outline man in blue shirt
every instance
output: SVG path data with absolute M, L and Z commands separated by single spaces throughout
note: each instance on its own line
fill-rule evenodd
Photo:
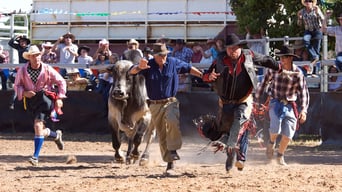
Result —
M 150 60 L 142 59 L 139 64 L 131 69 L 131 74 L 135 74 L 140 73 L 145 76 L 147 91 L 149 98 L 149 104 L 152 115 L 152 123 L 156 128 L 159 139 L 159 144 L 162 157 L 165 162 L 167 162 L 166 174 L 170 175 L 174 174 L 174 166 L 173 161 L 181 159 L 177 153 L 177 150 L 181 148 L 182 142 L 181 133 L 179 123 L 179 101 L 175 98 L 178 88 L 178 74 L 187 73 L 201 78 L 203 73 L 190 64 L 173 57 L 166 56 L 169 52 L 164 44 L 158 43 L 153 44 L 153 59 Z

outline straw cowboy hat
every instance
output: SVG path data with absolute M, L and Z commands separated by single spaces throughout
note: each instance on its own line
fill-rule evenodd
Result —
M 39 49 L 36 45 L 31 45 L 28 51 L 29 52 L 25 52 L 24 51 L 23 56 L 26 60 L 29 60 L 29 56 L 32 55 L 41 54 L 40 50 Z
M 166 55 L 171 51 L 168 51 L 165 44 L 161 43 L 154 43 L 153 46 L 153 52 L 151 53 L 156 54 L 161 54 Z
M 283 56 L 291 56 L 299 58 L 299 56 L 294 54 L 294 49 L 289 47 L 290 46 L 282 46 L 280 50 L 279 51 L 275 53 L 275 55 L 280 57 Z
M 225 45 L 227 47 L 239 45 L 244 45 L 248 43 L 244 40 L 241 41 L 237 35 L 233 33 L 228 35 L 227 34 Z
M 314 7 L 317 3 L 317 0 L 312 0 L 313 4 Z M 301 3 L 305 6 L 306 6 L 305 1 L 307 0 L 301 0 Z

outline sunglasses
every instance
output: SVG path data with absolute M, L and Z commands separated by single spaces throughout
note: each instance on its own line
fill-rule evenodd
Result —
M 306 3 L 312 3 L 314 1 L 312 0 L 305 0 Z

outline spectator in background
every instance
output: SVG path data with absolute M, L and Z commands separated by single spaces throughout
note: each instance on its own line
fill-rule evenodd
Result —
M 258 41 L 256 42 L 247 42 L 247 44 L 248 48 L 254 52 L 261 54 L 266 54 L 265 51 L 265 47 L 263 42 L 262 41 Z M 249 28 L 250 27 L 246 27 L 246 40 L 255 39 L 263 39 L 264 37 L 264 32 L 263 28 L 259 28 L 261 29 L 257 32 L 251 32 Z M 264 73 L 264 69 L 262 68 L 257 68 L 257 74 L 259 78 L 259 82 L 260 82 Z
M 93 63 L 93 57 L 89 56 L 90 47 L 86 46 L 80 46 L 78 49 L 78 54 L 79 56 L 77 58 L 78 64 L 82 64 L 89 65 Z M 85 78 L 92 75 L 92 71 L 89 69 L 79 69 L 80 75 L 80 77 Z
M 301 0 L 301 1 L 304 6 L 305 7 L 298 11 L 297 15 L 298 19 L 297 24 L 300 26 L 304 25 L 304 44 L 308 51 L 310 55 L 311 59 L 311 64 L 312 68 L 315 67 L 316 63 L 319 61 L 320 57 L 320 49 L 322 37 L 322 33 L 321 29 L 323 20 L 324 20 L 324 16 L 322 12 L 318 6 L 315 4 L 317 4 L 317 0 Z M 315 73 L 315 70 L 313 70 L 313 73 Z
M 173 50 L 172 56 L 187 63 L 190 63 L 193 55 L 193 51 L 189 48 L 185 46 L 185 44 L 184 40 L 180 39 L 177 39 L 175 43 L 175 46 Z M 179 92 L 189 92 L 191 89 L 191 78 L 187 75 L 189 74 L 179 74 Z
M 330 17 L 332 12 L 331 11 L 327 11 L 326 19 L 324 23 L 323 31 L 328 35 L 330 36 L 334 36 L 336 40 L 335 42 L 335 46 L 336 58 L 335 63 L 340 72 L 341 70 L 342 72 L 342 13 L 340 13 L 338 17 L 336 19 L 339 24 L 338 26 L 331 26 L 327 27 L 326 24 L 327 23 L 326 20 Z
M 193 55 L 191 59 L 191 62 L 194 63 L 200 63 L 200 62 L 202 58 L 202 54 L 203 50 L 199 43 L 194 43 L 192 46 Z
M 77 49 L 78 51 L 78 46 L 74 44 L 73 43 L 75 39 L 75 36 L 69 32 L 65 34 L 56 41 L 52 48 L 52 52 L 53 51 L 59 52 L 59 63 L 62 64 L 74 64 L 75 62 L 76 57 L 78 56 Z M 64 78 L 67 74 L 66 69 L 62 68 L 60 69 L 60 73 Z
M 1 80 L 2 90 L 7 90 L 7 82 L 9 70 L 7 69 L 1 69 L 0 67 L 0 74 Z M 8 64 L 9 60 L 9 55 L 8 51 L 5 51 L 3 45 L 0 45 L 0 64 Z
M 342 91 L 342 75 L 334 76 L 336 75 L 329 75 L 329 83 L 328 88 L 329 86 L 329 91 Z M 328 73 L 334 74 L 339 73 L 339 70 L 334 66 L 330 66 L 328 70 Z
M 110 55 L 108 56 L 112 56 L 112 51 L 110 50 L 109 41 L 105 39 L 101 39 L 103 40 L 100 40 L 98 44 L 98 48 L 95 52 L 93 56 L 93 60 L 96 60 L 98 58 L 98 54 L 101 53 L 107 52 Z
M 23 57 L 23 53 L 28 51 L 28 50 L 30 46 L 30 39 L 26 38 L 28 37 L 24 35 L 18 35 L 11 39 L 8 43 L 9 46 L 18 51 L 18 57 L 19 63 L 21 63 L 23 64 L 28 62 L 28 60 L 27 60 Z
M 143 58 L 147 60 L 149 60 L 153 58 L 152 51 L 150 47 L 145 47 L 143 50 Z
M 52 51 L 53 44 L 50 42 L 46 42 L 42 44 L 42 54 L 41 59 L 43 63 L 49 64 L 53 64 L 57 63 L 57 56 L 56 52 Z
M 185 46 L 185 44 L 184 40 L 180 39 L 177 39 L 175 43 L 175 45 L 172 55 L 173 53 L 173 57 L 175 57 L 187 63 L 190 63 L 193 55 L 193 51 L 189 48 Z
M 293 57 L 293 61 L 309 61 L 309 57 L 308 53 L 306 49 L 304 49 L 304 44 L 303 40 L 297 40 L 293 43 L 295 44 L 290 45 L 291 48 L 293 48 L 295 56 L 296 54 L 297 56 L 298 57 Z M 312 75 L 313 68 L 311 68 L 311 66 L 309 62 L 307 63 L 309 64 L 302 65 L 297 67 L 301 69 L 305 77 L 308 76 L 316 77 L 314 76 L 316 75 Z
M 107 104 L 109 92 L 110 86 L 111 88 L 111 83 L 113 83 L 113 77 L 105 70 L 100 70 L 98 76 L 98 78 L 99 82 L 95 91 L 101 94 L 105 103 Z M 97 65 L 107 65 L 113 63 L 114 63 L 111 56 L 110 56 L 108 51 L 103 51 L 105 52 L 99 52 L 95 61 L 94 59 L 94 64 Z
M 253 52 L 256 52 L 260 54 L 265 54 L 265 52 L 264 43 L 260 41 L 256 41 L 258 42 L 248 42 L 247 45 Z M 260 31 L 256 33 L 251 33 L 250 29 L 247 26 L 246 29 L 246 40 L 255 39 L 263 39 L 264 37 L 264 32 L 263 28 L 260 28 Z
M 142 52 L 139 48 L 139 43 L 138 41 L 134 39 L 130 39 L 128 43 L 127 41 L 127 48 L 124 52 L 122 58 L 122 59 L 126 59 L 124 56 L 127 51 L 132 50 L 137 50 L 141 55 L 141 57 L 143 57 L 143 53 Z
M 224 45 L 224 41 L 223 39 L 219 39 L 213 40 L 215 39 L 209 39 L 207 42 L 208 45 L 211 45 L 209 49 L 206 51 L 202 53 L 202 54 L 204 58 L 208 58 L 212 57 L 213 61 L 214 60 L 217 58 L 218 54 L 225 51 Z

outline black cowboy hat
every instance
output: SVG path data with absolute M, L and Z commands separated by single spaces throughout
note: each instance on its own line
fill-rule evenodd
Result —
M 90 51 L 90 47 L 86 46 L 81 46 L 79 47 L 77 53 L 78 51 L 78 55 L 81 55 L 81 51 L 84 50 L 86 50 L 88 53 Z
M 226 47 L 240 45 L 245 45 L 247 42 L 244 40 L 240 40 L 238 36 L 236 34 L 232 33 L 233 34 L 228 34 L 226 37 L 225 45 Z
M 276 52 L 275 51 L 275 55 L 280 57 L 283 56 L 291 56 L 299 58 L 299 56 L 294 54 L 294 49 L 293 47 L 284 45 L 285 46 L 280 47 L 282 48 Z
M 26 35 L 21 35 L 23 36 L 19 36 L 17 40 L 19 42 L 21 40 L 27 41 L 26 42 L 28 46 L 31 42 L 30 39 L 28 39 Z

